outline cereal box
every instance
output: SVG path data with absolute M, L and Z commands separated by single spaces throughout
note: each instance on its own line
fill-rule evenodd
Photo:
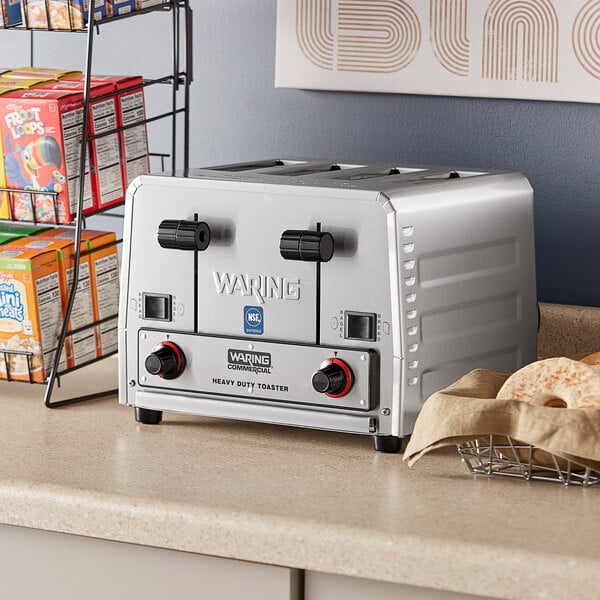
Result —
M 74 77 L 81 75 L 81 71 L 77 71 L 49 68 L 24 66 L 14 69 L 7 70 L 1 74 L 2 79 L 6 77 L 13 79 L 43 79 L 47 81 L 55 81 L 67 77 Z
M 25 22 L 28 28 L 68 30 L 82 30 L 88 23 L 88 0 L 23 0 Z M 97 21 L 107 18 L 106 0 L 96 0 L 94 17 Z
M 14 239 L 25 237 L 32 235 L 36 235 L 44 232 L 48 229 L 40 226 L 31 226 L 23 225 L 19 223 L 6 222 L 4 223 L 0 223 L 0 235 L 8 236 Z
M 137 0 L 137 9 L 140 10 L 154 6 L 156 6 L 161 5 L 165 3 L 164 0 Z
M 137 9 L 136 3 L 137 4 L 136 0 L 107 0 L 107 10 L 109 16 L 117 16 L 131 13 Z
M 96 329 L 97 357 L 105 356 L 116 351 L 117 347 L 117 321 L 119 294 L 119 276 L 118 257 L 115 233 L 95 230 L 83 230 L 81 236 L 82 241 L 87 245 L 90 268 L 90 277 L 94 307 L 94 321 L 101 321 Z M 51 236 L 55 239 L 74 241 L 75 230 L 64 228 L 57 228 L 43 233 L 40 237 Z
M 98 337 L 98 357 L 106 356 L 117 351 L 118 333 L 119 271 L 119 265 L 115 233 L 87 230 L 83 232 L 91 252 L 90 256 L 91 276 L 96 320 L 100 322 L 97 329 Z
M 117 96 L 117 124 L 119 128 L 128 127 L 119 133 L 121 151 L 123 186 L 124 190 L 137 176 L 149 173 L 149 159 L 146 126 L 144 122 L 146 117 L 143 84 L 142 76 L 92 75 L 91 81 L 109 83 L 113 85 Z M 110 204 L 105 202 L 101 207 L 105 207 Z M 79 81 L 83 78 L 72 78 Z M 140 126 L 133 126 L 137 122 Z M 66 79 L 71 80 L 71 76 Z
M 19 249 L 4 246 L 0 250 L 0 378 L 28 381 L 43 382 L 52 367 L 56 349 L 56 341 L 60 331 L 62 309 L 60 299 L 60 288 L 56 252 L 52 251 Z M 64 369 L 64 358 L 59 368 Z
M 22 24 L 21 4 L 21 0 L 0 0 L 1 11 L 1 26 L 4 28 Z
M 5 219 L 11 219 L 11 213 L 9 199 L 9 194 L 5 192 L 0 192 L 0 220 Z M 0 188 L 6 188 L 6 178 L 4 166 L 4 156 L 2 140 L 0 135 Z M 3 95 L 5 92 L 0 88 L 0 95 Z
M 99 136 L 90 143 L 91 182 L 95 208 L 99 210 L 115 204 L 122 203 L 124 199 L 124 189 L 122 177 L 120 142 L 117 127 L 116 99 L 114 95 L 114 84 L 92 79 L 90 85 L 90 118 L 88 124 L 88 136 Z M 79 79 L 64 79 L 57 82 L 44 84 L 41 89 L 65 90 L 84 91 L 84 83 Z
M 79 170 L 81 150 L 83 103 L 82 94 L 78 92 L 32 89 L 14 92 L 0 96 L 0 124 L 3 144 L 4 166 L 6 174 L 6 188 L 18 190 L 27 190 L 31 193 L 10 193 L 10 206 L 14 220 L 33 221 L 51 223 L 70 223 L 75 217 L 79 195 Z M 93 208 L 89 176 L 85 176 L 83 214 L 91 212 Z M 85 171 L 89 174 L 89 163 Z
M 10 235 L 5 234 L 1 232 L 0 233 L 0 245 L 13 242 L 15 239 L 15 237 Z
M 16 78 L 11 76 L 10 73 L 4 73 L 0 78 L 0 86 L 14 90 L 28 89 L 47 82 L 48 78 L 44 76 L 36 78 L 31 77 L 27 78 Z
M 88 255 L 83 255 L 80 260 L 80 264 L 77 289 L 68 327 L 68 331 L 77 331 L 67 336 L 67 368 L 85 365 L 95 359 L 97 355 L 96 331 L 93 325 L 94 321 L 94 312 L 90 276 L 90 263 Z M 74 248 L 73 239 L 53 236 L 52 230 L 48 230 L 40 234 L 15 241 L 12 245 L 30 249 L 39 249 L 54 250 L 57 254 L 60 282 L 62 307 L 64 317 L 67 308 L 74 272 Z M 82 241 L 82 251 L 87 250 L 87 243 Z

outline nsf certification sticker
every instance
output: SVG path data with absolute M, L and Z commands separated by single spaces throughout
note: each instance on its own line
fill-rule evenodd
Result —
M 246 334 L 263 335 L 264 331 L 264 316 L 262 307 L 254 306 L 244 306 L 244 333 Z

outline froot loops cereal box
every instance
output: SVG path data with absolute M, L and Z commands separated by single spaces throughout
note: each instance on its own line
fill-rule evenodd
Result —
M 83 100 L 81 93 L 35 89 L 17 91 L 0 96 L 0 132 L 2 136 L 6 188 L 29 191 L 33 193 L 10 193 L 9 201 L 13 219 L 46 223 L 71 223 L 75 216 L 79 194 L 79 170 L 81 151 Z M 89 177 L 85 177 L 83 211 L 85 215 L 93 209 Z

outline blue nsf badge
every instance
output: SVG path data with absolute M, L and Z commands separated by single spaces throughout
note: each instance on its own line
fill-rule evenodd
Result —
M 264 316 L 262 307 L 252 306 L 244 306 L 244 333 L 247 334 L 262 335 L 264 332 Z

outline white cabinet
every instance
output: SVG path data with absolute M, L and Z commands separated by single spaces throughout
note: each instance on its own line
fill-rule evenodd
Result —
M 305 595 L 304 600 L 490 600 L 490 598 L 466 594 L 391 583 L 380 582 L 366 579 L 313 572 L 305 572 Z
M 0 525 L 0 598 L 19 600 L 122 600 L 301 600 L 301 572 L 291 569 L 104 540 L 5 525 Z

